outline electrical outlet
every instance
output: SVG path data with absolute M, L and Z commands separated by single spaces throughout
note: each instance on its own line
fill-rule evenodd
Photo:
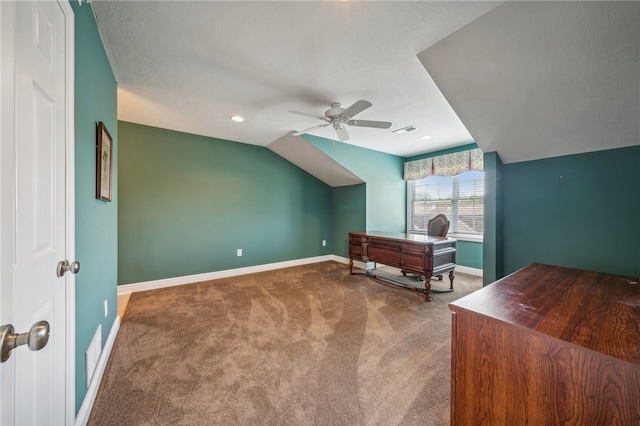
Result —
M 326 240 L 322 240 L 322 246 L 326 246 Z
M 237 249 L 237 256 L 239 257 L 243 255 L 242 253 L 242 249 Z
M 108 301 L 106 298 L 104 301 L 104 317 L 106 318 L 108 315 Z

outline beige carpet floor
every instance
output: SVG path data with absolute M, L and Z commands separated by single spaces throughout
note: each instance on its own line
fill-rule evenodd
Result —
M 457 274 L 454 292 L 434 294 L 431 303 L 425 302 L 422 294 L 389 286 L 364 275 L 350 275 L 346 265 L 335 262 L 326 262 L 132 294 L 89 420 L 89 425 L 446 425 L 449 421 L 450 363 L 450 314 L 447 304 L 481 287 L 481 279 Z M 404 277 L 396 270 L 384 267 L 377 273 L 422 286 L 414 277 Z M 448 281 L 434 281 L 433 288 L 448 288 Z

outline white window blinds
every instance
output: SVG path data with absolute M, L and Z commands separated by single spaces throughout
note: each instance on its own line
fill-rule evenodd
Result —
M 418 179 L 408 180 L 407 201 L 408 225 L 408 232 L 426 233 L 428 220 L 437 214 L 445 214 L 449 219 L 451 223 L 449 232 L 457 234 L 469 234 L 482 235 L 484 230 L 484 170 L 469 170 L 469 151 L 463 151 L 458 158 L 467 160 L 466 171 L 453 175 L 439 175 L 430 173 Z M 454 170 L 457 166 L 452 166 L 448 170 Z M 438 157 L 433 157 L 434 165 Z

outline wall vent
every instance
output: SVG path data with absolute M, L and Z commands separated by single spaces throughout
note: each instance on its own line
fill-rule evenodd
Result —
M 86 387 L 88 388 L 90 384 L 98 362 L 100 356 L 102 351 L 102 328 L 101 324 L 99 324 L 96 332 L 85 354 L 86 380 Z

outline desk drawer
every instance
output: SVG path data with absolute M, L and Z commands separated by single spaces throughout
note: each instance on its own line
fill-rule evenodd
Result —
M 403 243 L 401 244 L 402 250 L 403 252 L 414 253 L 427 254 L 431 254 L 432 250 L 432 245 L 428 245 L 415 243 Z
M 369 245 L 368 250 L 369 259 L 375 262 L 379 262 L 389 266 L 400 266 L 401 262 L 401 253 L 399 245 L 395 245 L 379 244 L 375 245 L 371 244 L 373 245 Z
M 408 252 L 404 252 L 402 255 L 402 262 L 401 266 L 403 270 L 416 273 L 422 275 L 424 274 L 425 264 L 425 260 L 427 259 L 424 254 Z

